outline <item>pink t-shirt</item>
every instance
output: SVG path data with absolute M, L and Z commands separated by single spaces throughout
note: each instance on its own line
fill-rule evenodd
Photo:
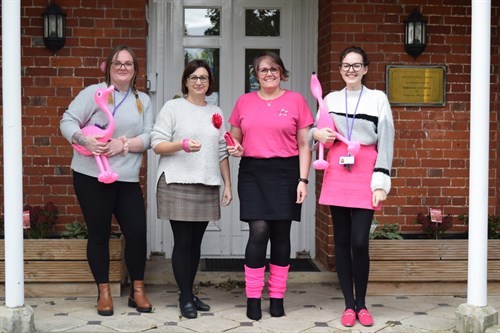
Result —
M 284 94 L 268 103 L 269 102 L 260 98 L 256 91 L 242 95 L 237 101 L 229 121 L 232 126 L 240 128 L 242 132 L 242 145 L 244 149 L 243 156 L 259 158 L 290 157 L 298 155 L 297 134 L 298 130 L 309 126 L 314 123 L 313 117 L 304 97 L 296 92 L 286 90 Z

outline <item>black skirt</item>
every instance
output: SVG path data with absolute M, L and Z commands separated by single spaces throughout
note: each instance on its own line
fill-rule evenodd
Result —
M 238 193 L 240 201 L 240 220 L 247 222 L 253 220 L 291 220 L 300 221 L 301 213 L 301 205 L 296 203 L 298 180 L 300 174 L 299 167 L 299 160 L 298 156 L 286 158 L 256 158 L 244 157 L 240 160 L 238 179 Z

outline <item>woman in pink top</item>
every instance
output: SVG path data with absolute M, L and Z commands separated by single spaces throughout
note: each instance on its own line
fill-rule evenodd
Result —
M 290 257 L 290 229 L 292 220 L 300 221 L 301 206 L 307 195 L 307 181 L 311 159 L 311 152 L 308 146 L 308 131 L 314 121 L 309 108 L 303 96 L 298 93 L 281 88 L 279 82 L 288 80 L 288 73 L 280 57 L 273 52 L 265 51 L 254 59 L 253 67 L 260 86 L 260 90 L 248 93 L 239 98 L 230 117 L 231 133 L 236 141 L 235 145 L 227 147 L 231 156 L 241 157 L 238 179 L 238 191 L 240 202 L 240 219 L 249 223 L 249 238 L 245 253 L 245 273 L 247 304 L 247 317 L 254 320 L 261 319 L 261 296 L 264 283 L 265 261 L 268 240 L 271 242 L 270 275 L 268 282 L 270 302 L 270 314 L 274 317 L 284 316 L 283 300 L 288 273 Z

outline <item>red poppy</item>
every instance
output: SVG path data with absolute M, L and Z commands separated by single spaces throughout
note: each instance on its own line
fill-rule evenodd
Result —
M 213 125 L 218 129 L 220 129 L 222 125 L 222 118 L 220 114 L 216 113 L 214 115 L 213 113 L 212 119 Z

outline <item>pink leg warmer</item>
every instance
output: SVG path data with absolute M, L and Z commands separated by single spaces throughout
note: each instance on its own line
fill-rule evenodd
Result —
M 250 268 L 245 265 L 244 267 L 245 271 L 246 293 L 247 298 L 261 298 L 262 292 L 264 285 L 264 278 L 265 266 L 260 268 Z
M 288 277 L 288 273 L 290 265 L 286 266 L 279 266 L 270 264 L 270 276 L 268 280 L 269 297 L 272 298 L 283 299 L 286 288 L 287 281 Z

